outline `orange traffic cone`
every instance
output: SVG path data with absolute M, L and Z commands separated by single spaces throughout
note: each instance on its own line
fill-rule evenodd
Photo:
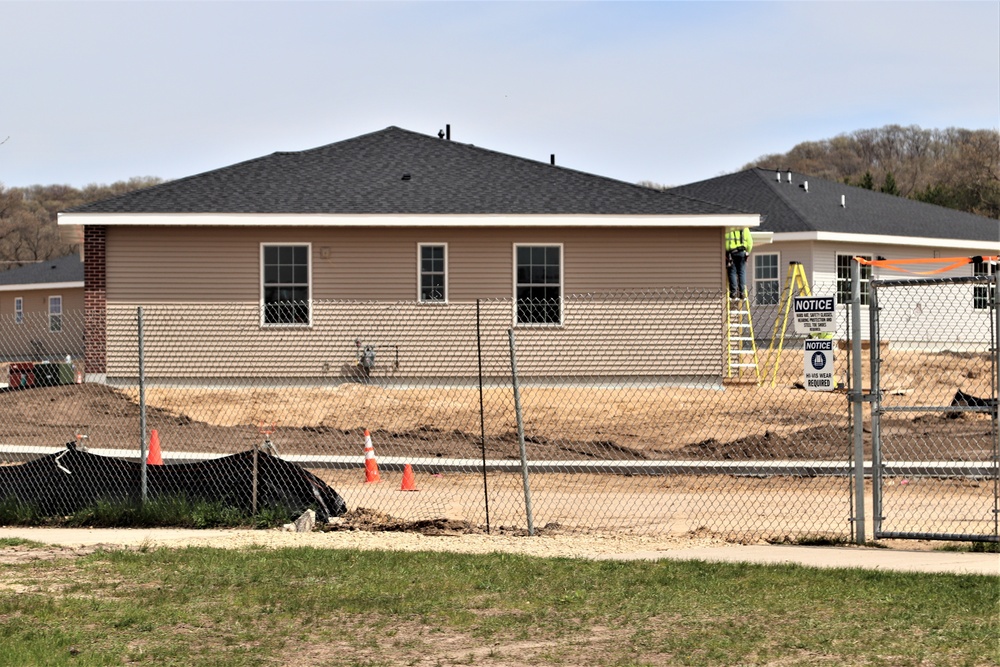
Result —
M 161 451 L 158 433 L 156 429 L 152 429 L 150 435 L 150 441 L 147 462 L 150 465 L 164 465 L 163 461 Z
M 374 450 L 369 430 L 365 429 L 364 433 L 365 441 L 365 463 L 366 483 L 381 482 L 376 458 L 375 457 Z
M 404 491 L 418 491 L 415 485 L 415 476 L 411 464 L 406 464 L 404 470 L 402 479 L 401 490 Z

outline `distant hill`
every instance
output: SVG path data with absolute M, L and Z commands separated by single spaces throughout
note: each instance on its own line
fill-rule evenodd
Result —
M 103 199 L 159 183 L 163 180 L 152 176 L 121 181 L 108 185 L 89 185 L 81 189 L 65 185 L 36 185 L 24 188 L 6 188 L 0 183 L 0 271 L 69 254 L 77 250 L 77 246 L 66 242 L 57 225 L 57 213 L 68 208 Z
M 786 153 L 763 155 L 742 168 L 786 169 L 935 204 L 993 218 L 1000 218 L 1000 131 L 951 128 L 942 130 L 923 129 L 916 126 L 887 125 L 881 128 L 860 130 L 825 140 L 799 143 Z

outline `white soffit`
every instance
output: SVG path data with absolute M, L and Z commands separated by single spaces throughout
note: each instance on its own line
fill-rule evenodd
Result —
M 814 241 L 848 243 L 870 245 L 892 245 L 912 247 L 922 247 L 968 249 L 980 249 L 987 250 L 991 253 L 1000 251 L 1000 237 L 994 242 L 984 241 L 921 237 L 905 237 L 885 235 L 837 233 L 829 232 L 793 232 L 791 233 L 774 233 L 773 242 L 791 242 Z
M 54 282 L 50 283 L 10 284 L 0 285 L 0 292 L 18 292 L 42 290 L 52 292 L 52 291 L 69 289 L 84 288 L 84 281 L 77 281 L 75 282 Z
M 758 227 L 761 216 L 754 214 L 712 215 L 346 215 L 320 214 L 111 214 L 60 213 L 57 220 L 60 225 L 160 226 L 341 227 L 426 227 L 437 228 L 480 227 L 627 227 L 650 228 L 688 227 L 720 228 L 725 227 Z

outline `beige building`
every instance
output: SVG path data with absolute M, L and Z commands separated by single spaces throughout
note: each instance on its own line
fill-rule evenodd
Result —
M 635 335 L 666 342 L 650 357 L 648 372 L 657 375 L 722 375 L 725 349 L 723 230 L 729 226 L 758 226 L 759 216 L 724 207 L 540 162 L 392 127 L 308 151 L 274 154 L 60 213 L 60 224 L 84 226 L 87 324 L 87 371 L 90 378 L 135 376 L 135 317 L 142 306 L 146 323 L 147 374 L 157 377 L 254 377 L 266 372 L 301 378 L 335 375 L 355 361 L 361 343 L 375 342 L 396 356 L 391 370 L 396 376 L 465 375 L 476 370 L 466 362 L 449 364 L 423 343 L 466 328 L 479 310 L 502 330 L 511 328 L 527 339 L 543 336 L 576 354 L 571 374 L 602 375 L 608 369 L 586 363 L 589 349 L 597 349 L 622 330 L 609 328 L 603 300 L 571 296 L 675 290 L 699 296 L 661 299 L 631 316 Z M 526 362 L 526 374 L 567 374 L 565 361 L 540 357 Z
M 74 358 L 82 358 L 84 350 L 83 333 L 84 291 L 83 264 L 78 255 L 74 254 L 56 259 L 33 263 L 0 273 L 0 357 L 3 361 L 24 362 L 61 361 L 68 355 Z

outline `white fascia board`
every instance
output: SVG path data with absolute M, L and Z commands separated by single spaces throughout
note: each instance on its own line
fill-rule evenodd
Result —
M 773 243 L 774 239 L 774 232 L 762 231 L 757 230 L 752 232 L 751 235 L 754 247 Z
M 813 241 L 848 243 L 870 245 L 895 245 L 925 248 L 946 248 L 983 250 L 989 255 L 1000 251 L 1000 238 L 996 242 L 922 237 L 908 237 L 868 234 L 857 234 L 826 232 L 794 232 L 790 233 L 774 233 L 773 242 Z
M 0 285 L 0 292 L 17 292 L 33 290 L 41 290 L 50 291 L 80 288 L 84 287 L 84 281 L 76 281 L 74 282 L 62 282 Z
M 60 213 L 57 220 L 60 225 L 153 226 L 230 226 L 293 227 L 419 227 L 441 228 L 478 227 L 628 227 L 651 228 L 695 227 L 757 227 L 760 223 L 760 216 L 755 214 L 709 215 L 434 215 L 260 214 L 110 214 Z

